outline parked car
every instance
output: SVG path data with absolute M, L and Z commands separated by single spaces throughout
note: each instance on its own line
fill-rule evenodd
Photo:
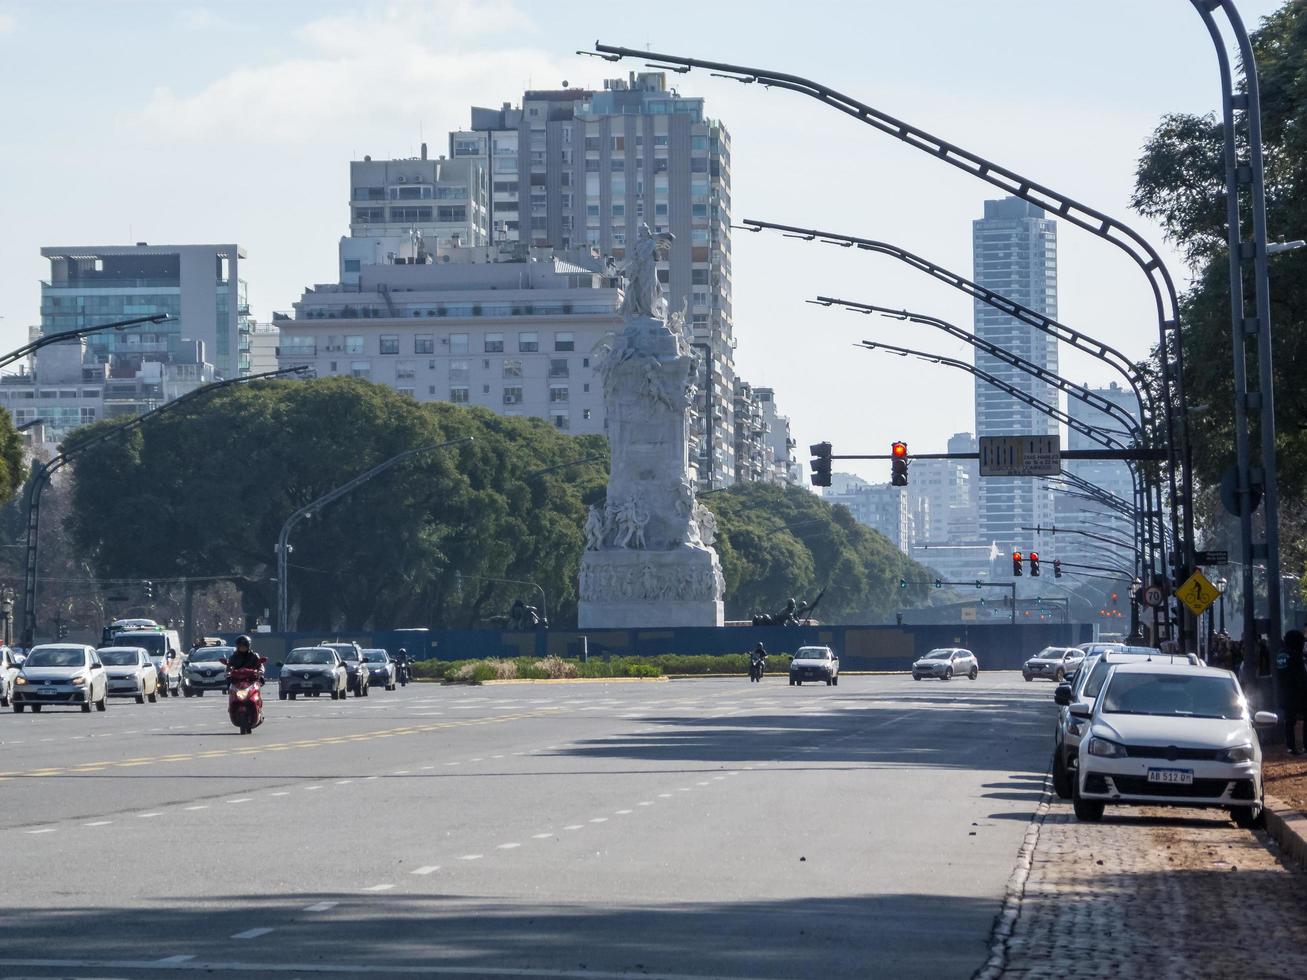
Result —
M 323 693 L 328 693 L 332 699 L 344 699 L 348 692 L 348 672 L 339 654 L 335 649 L 325 646 L 293 648 L 280 666 L 278 681 L 278 698 L 282 700 L 293 699 L 299 694 L 318 696 Z
M 791 686 L 800 685 L 805 681 L 823 681 L 829 686 L 838 684 L 839 666 L 839 658 L 829 646 L 805 646 L 797 649 L 791 660 L 789 671 L 789 679 Z
M 938 648 L 930 651 L 913 663 L 911 672 L 915 681 L 930 677 L 949 680 L 956 676 L 966 676 L 974 681 L 978 675 L 978 660 L 971 651 L 963 648 Z
M 159 682 L 158 673 L 145 650 L 139 647 L 122 646 L 102 648 L 96 652 L 106 671 L 108 682 L 108 695 L 113 696 L 134 697 L 137 703 L 144 703 L 147 698 L 152 703 L 156 702 Z
M 8 707 L 11 703 L 14 681 L 19 671 L 23 659 L 7 646 L 0 646 L 0 707 Z
M 107 710 L 107 674 L 94 648 L 81 644 L 44 644 L 33 647 L 14 681 L 12 708 L 18 714 L 28 706 L 38 713 L 44 705 L 80 705 L 82 712 L 90 712 L 92 705 L 99 711 Z
M 186 657 L 182 667 L 182 692 L 185 697 L 202 697 L 206 691 L 226 691 L 228 684 L 228 669 L 222 661 L 234 653 L 234 646 L 203 646 L 196 648 Z
M 363 651 L 359 643 L 352 642 L 333 642 L 319 644 L 334 650 L 338 653 L 348 672 L 348 688 L 357 697 L 367 696 L 369 692 L 369 670 L 364 666 Z
M 397 665 L 391 660 L 387 651 L 379 648 L 369 648 L 363 650 L 363 657 L 366 664 L 369 676 L 369 685 L 381 684 L 384 690 L 391 691 L 396 690 L 397 672 Z
M 159 694 L 164 697 L 181 694 L 182 668 L 180 654 L 182 643 L 176 630 L 156 626 L 152 628 L 135 628 L 119 630 L 113 634 L 112 642 L 102 643 L 102 647 L 140 646 L 146 650 L 159 675 Z
M 1032 681 L 1035 677 L 1050 678 L 1060 683 L 1077 668 L 1086 655 L 1084 651 L 1077 647 L 1047 647 L 1026 661 L 1022 669 L 1024 679 L 1028 682 Z
M 1072 803 L 1078 820 L 1100 820 L 1106 805 L 1225 807 L 1239 827 L 1252 827 L 1261 823 L 1264 806 L 1260 742 L 1255 728 L 1274 726 L 1278 719 L 1272 711 L 1251 714 L 1237 679 L 1227 670 L 1196 665 L 1153 662 L 1112 665 L 1100 694 L 1092 706 L 1080 701 L 1069 706 L 1071 715 L 1088 726 L 1088 734 L 1079 747 L 1079 772 Z
M 1082 720 L 1070 715 L 1069 706 L 1073 703 L 1093 704 L 1101 690 L 1110 669 L 1117 664 L 1149 662 L 1195 666 L 1200 663 L 1196 654 L 1164 655 L 1154 648 L 1130 647 L 1118 644 L 1109 650 L 1089 655 L 1082 662 L 1071 681 L 1060 684 L 1053 695 L 1059 707 L 1052 769 L 1054 790 L 1061 799 L 1071 799 L 1077 770 L 1079 747 L 1086 725 Z

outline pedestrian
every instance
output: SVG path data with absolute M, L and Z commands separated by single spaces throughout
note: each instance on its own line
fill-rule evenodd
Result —
M 1297 736 L 1297 724 L 1299 720 L 1307 721 L 1307 665 L 1304 661 L 1304 632 L 1291 629 L 1284 637 L 1284 655 L 1278 659 L 1279 686 L 1281 707 L 1284 718 L 1286 744 L 1291 755 L 1301 755 L 1304 751 Z

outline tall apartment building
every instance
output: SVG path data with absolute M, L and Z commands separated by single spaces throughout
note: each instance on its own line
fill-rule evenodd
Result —
M 605 334 L 620 327 L 621 288 L 608 263 L 586 246 L 563 251 L 508 244 L 494 248 L 438 248 L 424 264 L 398 263 L 361 266 L 358 284 L 322 284 L 306 290 L 292 312 L 275 315 L 280 332 L 280 366 L 311 366 L 318 376 L 352 376 L 386 384 L 419 400 L 483 406 L 502 415 L 540 417 L 573 434 L 604 432 L 603 386 L 592 364 L 592 350 Z
M 735 384 L 734 411 L 735 432 L 734 437 L 735 465 L 735 483 L 770 482 L 774 465 L 773 447 L 769 437 L 768 424 L 765 412 L 756 390 L 747 381 L 737 378 Z
M 1131 524 L 1108 507 L 1060 493 L 1057 497 L 1056 525 L 1061 530 L 1083 530 L 1093 534 L 1131 540 Z M 1050 542 L 1046 536 L 1042 546 L 1056 557 L 1082 564 L 1134 566 L 1133 549 L 1119 547 L 1075 533 L 1059 534 Z M 1067 471 L 1094 484 L 1134 506 L 1134 483 L 1128 463 L 1116 460 L 1072 460 L 1064 464 Z M 1088 425 L 1120 430 L 1119 421 L 1079 399 L 1072 398 L 1068 401 L 1067 414 Z M 1132 392 L 1113 382 L 1109 387 L 1091 389 L 1098 395 L 1111 401 L 1134 418 L 1138 419 L 1138 403 Z M 1099 449 L 1101 445 L 1072 430 L 1068 438 L 1068 447 L 1074 449 Z M 1104 530 L 1104 523 L 1117 530 Z
M 771 448 L 772 472 L 768 479 L 772 482 L 796 485 L 803 485 L 802 468 L 795 454 L 796 441 L 791 432 L 790 418 L 779 413 L 774 389 L 770 387 L 758 387 L 753 390 L 761 406 L 767 430 L 767 435 Z
M 705 116 L 703 99 L 686 97 L 668 87 L 665 73 L 647 72 L 605 82 L 603 90 L 563 89 L 525 91 L 517 108 L 506 102 L 498 109 L 472 108 L 470 129 L 450 134 L 450 159 L 477 162 L 489 173 L 490 191 L 486 220 L 493 241 L 523 241 L 537 247 L 569 248 L 586 243 L 620 261 L 642 222 L 657 232 L 671 232 L 676 239 L 658 270 L 673 309 L 685 308 L 701 363 L 699 385 L 710 408 L 697 413 L 694 456 L 701 485 L 726 486 L 735 480 L 734 423 L 735 367 L 731 300 L 730 139 L 726 126 Z
M 87 358 L 93 362 L 111 365 L 111 372 L 130 371 L 144 362 L 194 358 L 186 342 L 198 341 L 219 377 L 234 377 L 249 371 L 249 334 L 255 326 L 249 312 L 246 284 L 239 276 L 239 262 L 247 256 L 237 244 L 161 246 L 138 243 L 132 246 L 43 247 L 40 253 L 50 261 L 50 279 L 41 283 L 41 327 L 47 333 L 154 313 L 171 313 L 173 321 L 125 331 L 95 334 L 88 337 Z
M 1043 210 L 1015 197 L 984 202 L 984 217 L 973 221 L 974 280 L 981 285 L 1053 318 L 1057 316 L 1056 222 L 1045 217 Z M 1001 548 L 1027 549 L 1034 534 L 1020 528 L 1049 525 L 1054 517 L 1053 493 L 1035 479 L 985 477 L 979 484 L 979 524 L 982 538 L 998 542 Z M 1060 428 L 1054 420 L 977 378 L 975 382 L 976 436 L 1056 435 Z M 977 300 L 973 303 L 975 334 L 1052 372 L 1058 370 L 1057 340 Z M 975 366 L 1051 405 L 1059 405 L 1057 389 L 984 352 L 976 351 Z
M 857 521 L 881 533 L 906 555 L 911 548 L 912 520 L 904 488 L 885 484 L 872 484 L 854 475 L 843 473 L 834 473 L 831 487 L 823 489 L 822 496 L 828 503 L 846 506 Z

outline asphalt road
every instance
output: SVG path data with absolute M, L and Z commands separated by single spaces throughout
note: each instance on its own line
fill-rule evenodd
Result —
M 0 977 L 163 977 L 288 975 L 531 977 L 968 977 L 985 961 L 990 930 L 1040 789 L 1050 745 L 1051 685 L 1022 683 L 1019 675 L 982 673 L 977 681 L 917 682 L 902 676 L 844 677 L 838 687 L 735 680 L 450 687 L 419 685 L 362 699 L 269 701 L 267 724 L 245 738 L 228 725 L 224 697 L 111 704 L 107 713 L 0 713 L 0 810 L 7 826 L 0 849 Z

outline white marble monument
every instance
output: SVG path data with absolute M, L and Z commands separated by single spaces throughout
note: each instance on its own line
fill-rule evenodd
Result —
M 603 380 L 611 463 L 606 506 L 591 507 L 585 527 L 586 545 L 580 568 L 579 626 L 584 629 L 674 626 L 722 626 L 724 580 L 712 541 L 716 530 L 712 513 L 696 501 L 689 459 L 690 409 L 694 399 L 693 362 L 684 313 L 670 316 L 655 273 L 658 254 L 671 240 L 671 235 L 655 236 L 643 225 L 626 266 L 627 282 L 623 307 L 624 329 L 605 338 L 595 350 L 596 364 Z

